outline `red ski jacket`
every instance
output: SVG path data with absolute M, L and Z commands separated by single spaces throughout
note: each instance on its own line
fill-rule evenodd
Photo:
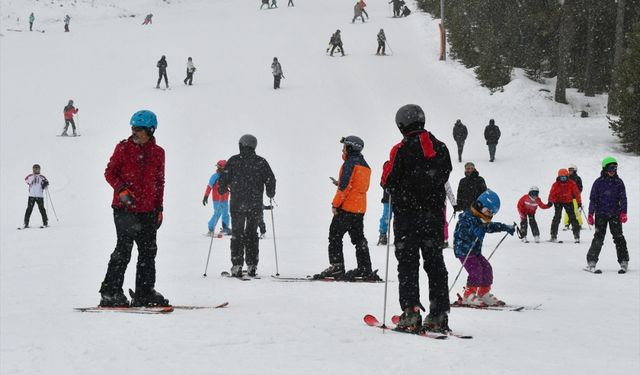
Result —
M 64 118 L 65 120 L 69 120 L 73 119 L 74 114 L 75 114 L 79 111 L 74 106 L 70 105 L 64 107 Z
M 537 208 L 540 207 L 546 209 L 550 207 L 543 203 L 539 196 L 535 200 L 527 194 L 524 194 L 520 199 L 517 204 L 517 208 L 519 213 L 521 217 L 525 215 L 535 215 Z
M 163 148 L 157 145 L 153 136 L 146 144 L 135 144 L 130 136 L 128 139 L 120 142 L 116 147 L 105 170 L 105 177 L 107 181 L 114 189 L 112 207 L 123 209 L 130 212 L 151 212 L 155 209 L 162 209 L 163 204 L 164 186 L 165 153 Z M 119 193 L 125 189 L 129 191 L 132 203 L 128 204 L 120 202 Z
M 577 203 L 581 205 L 581 197 L 579 189 L 577 185 L 573 180 L 569 179 L 569 180 L 565 182 L 561 182 L 557 180 L 552 186 L 549 195 L 549 202 L 554 203 L 571 203 L 573 199 L 576 199 Z

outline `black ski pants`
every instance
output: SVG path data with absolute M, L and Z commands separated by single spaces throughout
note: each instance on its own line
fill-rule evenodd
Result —
M 343 56 L 345 55 L 342 43 L 338 43 L 340 44 L 333 44 L 331 49 L 330 54 L 332 56 L 336 48 L 340 48 L 339 49 Z
M 241 266 L 246 262 L 247 266 L 257 266 L 259 261 L 259 241 L 257 233 L 258 224 L 260 220 L 260 211 L 231 211 L 232 229 L 232 237 L 230 241 L 231 255 L 231 261 L 233 266 Z
M 159 69 L 159 76 L 156 87 L 159 88 L 159 86 L 163 78 L 164 78 L 166 87 L 168 88 L 168 79 L 166 69 Z
M 192 85 L 193 77 L 193 72 L 189 72 L 187 69 L 187 75 L 183 82 L 186 84 Z
M 534 214 L 527 214 L 521 221 L 520 225 L 520 229 L 523 236 L 524 237 L 528 236 L 527 235 L 527 220 L 531 226 L 531 230 L 534 237 L 539 236 L 540 234 L 536 219 Z
M 356 15 L 355 14 L 352 20 L 352 22 L 353 24 L 358 17 L 360 17 L 361 18 L 363 23 L 365 22 L 364 14 L 363 16 L 362 14 L 358 16 Z
M 258 229 L 259 227 L 260 234 L 265 234 L 266 232 L 266 225 L 264 219 L 264 212 L 262 209 L 259 214 Z
M 550 233 L 552 237 L 557 237 L 559 224 L 561 220 L 562 212 L 563 208 L 565 210 L 569 218 L 569 221 L 572 227 L 572 230 L 574 237 L 580 238 L 580 226 L 575 215 L 575 212 L 572 201 L 568 203 L 554 203 L 554 210 L 555 208 L 554 216 L 552 220 Z
M 289 0 L 287 6 L 294 6 L 293 0 Z
M 273 75 L 274 79 L 274 89 L 276 89 L 280 88 L 280 83 L 282 76 L 281 74 L 275 74 Z
M 378 41 L 378 47 L 376 53 L 377 54 L 378 54 L 382 53 L 384 56 L 385 52 L 385 48 L 386 44 L 385 41 Z
M 156 279 L 155 259 L 157 252 L 156 236 L 157 232 L 157 217 L 154 212 L 134 213 L 114 208 L 113 212 L 117 238 L 116 248 L 111 255 L 106 274 L 99 293 L 112 294 L 121 292 L 127 267 L 130 261 L 134 241 L 138 250 L 135 287 L 137 292 L 149 291 L 154 288 Z
M 422 254 L 424 269 L 428 275 L 429 295 L 429 313 L 437 314 L 449 311 L 448 273 L 444 261 L 442 251 L 442 244 L 444 240 L 444 210 L 436 210 L 436 212 L 422 211 L 412 211 L 394 212 L 395 218 L 393 223 L 394 235 L 395 255 L 398 261 L 399 299 L 401 310 L 415 306 L 422 306 L 420 301 L 419 278 L 420 258 Z
M 490 160 L 492 163 L 495 159 L 496 147 L 497 149 L 497 144 L 488 144 L 488 148 L 490 156 Z
M 456 142 L 458 155 L 458 161 L 461 162 L 462 160 L 462 155 L 464 147 L 465 142 L 463 141 L 459 142 Z
M 76 126 L 73 118 L 71 119 L 65 119 L 65 126 L 63 131 L 65 134 L 68 130 L 69 125 L 71 124 L 74 135 L 76 132 Z
M 329 262 L 332 264 L 344 264 L 343 247 L 343 236 L 348 232 L 351 239 L 351 243 L 355 246 L 356 251 L 357 267 L 364 270 L 371 270 L 371 263 L 368 243 L 364 235 L 364 231 L 363 224 L 364 214 L 353 213 L 339 210 L 333 217 L 329 230 L 329 244 L 328 248 L 329 256 Z
M 598 262 L 600 253 L 604 242 L 604 238 L 606 234 L 607 225 L 609 226 L 616 248 L 618 262 L 629 261 L 629 255 L 625 238 L 622 229 L 622 224 L 620 221 L 619 216 L 612 216 L 601 214 L 595 214 L 595 231 L 593 239 L 587 255 L 587 262 Z
M 37 204 L 42 218 L 43 225 L 48 225 L 48 219 L 46 211 L 44 202 L 44 198 L 38 197 L 33 197 L 29 196 L 28 199 L 28 203 L 24 218 L 24 226 L 28 226 L 34 205 Z

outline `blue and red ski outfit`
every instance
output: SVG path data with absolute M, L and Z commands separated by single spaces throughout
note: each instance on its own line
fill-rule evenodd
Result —
M 219 219 L 222 218 L 222 232 L 226 234 L 231 234 L 231 230 L 229 226 L 230 222 L 229 207 L 228 201 L 229 199 L 229 192 L 222 194 L 219 193 L 219 179 L 226 163 L 226 161 L 222 160 L 217 163 L 218 169 L 210 178 L 209 182 L 206 187 L 203 200 L 203 205 L 206 205 L 210 193 L 211 195 L 213 206 L 213 214 L 208 223 L 209 234 L 213 234 L 216 226 Z

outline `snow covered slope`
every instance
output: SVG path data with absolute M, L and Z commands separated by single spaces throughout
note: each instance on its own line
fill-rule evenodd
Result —
M 602 112 L 606 98 L 587 99 L 571 91 L 572 106 L 554 104 L 540 87 L 517 72 L 504 93 L 490 94 L 478 85 L 471 71 L 453 61 L 439 62 L 437 23 L 418 11 L 406 19 L 393 19 L 386 0 L 370 0 L 368 23 L 351 24 L 353 2 L 342 0 L 295 0 L 296 6 L 258 11 L 259 1 L 203 0 L 186 1 L 134 0 L 123 2 L 0 0 L 0 80 L 0 374 L 110 374 L 116 372 L 171 374 L 362 374 L 405 374 L 418 372 L 516 374 L 597 373 L 636 374 L 640 371 L 640 279 L 638 269 L 640 230 L 640 159 L 622 154 Z M 395 110 L 407 103 L 420 104 L 427 114 L 427 128 L 456 151 L 450 130 L 458 117 L 470 128 L 463 161 L 474 161 L 490 187 L 500 194 L 504 206 L 495 220 L 510 223 L 518 218 L 514 204 L 530 185 L 539 185 L 544 199 L 559 168 L 575 163 L 584 181 L 586 198 L 604 156 L 615 155 L 629 194 L 629 221 L 624 227 L 631 258 L 629 274 L 618 275 L 613 243 L 608 236 L 601 257 L 602 276 L 581 271 L 593 232 L 582 231 L 582 244 L 523 244 L 509 237 L 492 258 L 495 295 L 514 304 L 543 304 L 543 311 L 512 313 L 453 309 L 449 318 L 453 329 L 476 336 L 473 340 L 438 341 L 377 332 L 360 321 L 366 312 L 382 316 L 384 285 L 274 282 L 267 276 L 276 272 L 272 237 L 261 241 L 260 280 L 242 282 L 217 276 L 230 267 L 228 239 L 214 240 L 208 278 L 202 279 L 209 241 L 203 234 L 212 209 L 201 205 L 202 193 L 217 160 L 236 154 L 238 137 L 248 132 L 258 136 L 258 153 L 269 161 L 278 180 L 275 217 L 280 275 L 305 276 L 327 267 L 327 235 L 334 187 L 327 178 L 338 174 L 342 136 L 356 134 L 365 140 L 364 154 L 373 171 L 365 227 L 374 266 L 384 272 L 386 248 L 375 247 L 382 191 L 376 185 L 389 150 L 401 138 L 394 124 Z M 157 288 L 175 304 L 209 305 L 229 301 L 227 310 L 176 311 L 166 316 L 78 313 L 71 308 L 97 304 L 99 287 L 116 240 L 110 205 L 111 191 L 102 174 L 116 143 L 128 136 L 130 115 L 141 108 L 153 110 L 160 120 L 156 138 L 167 154 L 165 220 L 158 239 Z M 42 164 L 59 222 L 49 207 L 51 228 L 18 231 L 26 204 L 26 187 L 22 181 L 34 162 Z M 62 108 L 71 98 L 79 109 L 80 138 L 58 138 L 63 126 Z M 491 117 L 503 130 L 495 163 L 490 163 L 482 132 Z M 326 44 L 334 30 L 341 29 L 347 57 L 326 57 Z M 166 54 L 171 91 L 154 90 L 157 74 L 155 62 Z M 391 253 L 388 314 L 398 313 L 396 263 Z M 377 31 L 384 28 L 394 56 L 374 57 Z M 277 55 L 286 76 L 280 91 L 273 91 L 270 62 Z M 191 56 L 197 69 L 192 87 L 183 86 L 186 60 Z M 449 248 L 445 253 L 451 283 L 460 266 Z M 543 238 L 548 239 L 551 212 L 538 212 Z M 34 10 L 41 33 L 6 29 L 29 30 L 25 19 Z M 354 249 L 345 237 L 346 267 L 355 267 Z M 455 189 L 463 173 L 463 166 L 455 161 L 451 181 Z M 60 20 L 67 13 L 72 16 L 71 33 L 64 33 Z M 488 254 L 502 236 L 490 234 L 484 244 Z M 131 264 L 124 288 L 133 287 L 135 266 Z M 588 105 L 593 116 L 585 120 L 574 114 Z M 140 26 L 145 13 L 154 13 L 153 26 Z M 427 305 L 426 276 L 422 272 L 423 303 Z M 39 213 L 33 212 L 32 224 L 39 223 Z M 464 274 L 454 291 L 462 289 Z

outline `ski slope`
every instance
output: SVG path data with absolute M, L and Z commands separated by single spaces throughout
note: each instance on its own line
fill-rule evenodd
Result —
M 570 106 L 552 102 L 553 82 L 542 85 L 529 81 L 518 70 L 504 92 L 492 95 L 475 80 L 472 71 L 454 61 L 437 62 L 439 39 L 437 21 L 416 10 L 409 18 L 393 19 L 387 0 L 368 1 L 369 21 L 352 23 L 354 0 L 296 0 L 293 9 L 280 0 L 278 9 L 259 11 L 259 0 L 129 0 L 62 1 L 0 0 L 0 355 L 0 374 L 102 374 L 125 373 L 182 374 L 405 374 L 423 372 L 513 374 L 637 374 L 640 370 L 640 273 L 638 267 L 640 233 L 640 158 L 623 154 L 605 119 L 606 97 L 586 98 L 570 90 Z M 427 115 L 427 127 L 456 154 L 451 132 L 457 118 L 470 129 L 462 161 L 473 161 L 490 188 L 502 197 L 502 209 L 494 220 L 509 223 L 518 220 L 515 204 L 531 185 L 538 185 L 545 200 L 559 168 L 575 163 L 585 184 L 585 201 L 604 156 L 614 155 L 627 188 L 629 221 L 623 226 L 631 257 L 629 274 L 618 275 L 613 242 L 607 234 L 599 265 L 605 273 L 596 276 L 582 271 L 593 231 L 583 230 L 581 244 L 525 244 L 508 237 L 492 258 L 495 295 L 511 304 L 543 304 L 542 311 L 506 312 L 451 309 L 450 327 L 475 339 L 439 341 L 397 334 L 386 334 L 363 325 L 361 317 L 370 312 L 382 320 L 384 284 L 282 283 L 269 279 L 276 272 L 271 217 L 265 212 L 269 236 L 261 242 L 260 279 L 244 282 L 217 276 L 231 266 L 228 238 L 214 240 L 207 278 L 202 278 L 210 239 L 203 236 L 212 206 L 201 206 L 202 194 L 217 160 L 236 154 L 238 137 L 249 132 L 258 138 L 257 153 L 269 161 L 277 179 L 275 220 L 279 271 L 282 276 L 306 276 L 328 267 L 327 240 L 334 188 L 328 177 L 336 177 L 341 163 L 341 137 L 353 134 L 365 139 L 364 155 L 373 170 L 365 228 L 374 267 L 384 274 L 386 248 L 375 247 L 382 192 L 377 183 L 390 148 L 401 139 L 394 122 L 396 109 L 407 103 L 421 104 Z M 166 151 L 166 182 L 163 226 L 158 233 L 157 289 L 177 305 L 212 305 L 230 301 L 228 309 L 174 312 L 165 316 L 74 312 L 73 307 L 97 305 L 99 287 L 116 240 L 110 204 L 112 193 L 102 174 L 115 145 L 130 134 L 129 117 L 139 109 L 150 109 L 158 115 L 157 141 Z M 59 221 L 49 204 L 50 228 L 18 231 L 28 199 L 24 179 L 35 162 L 41 164 Z M 63 126 L 62 108 L 71 98 L 79 109 L 79 138 L 56 138 Z M 495 163 L 490 163 L 482 132 L 491 117 L 502 130 Z M 399 314 L 396 265 L 391 247 L 387 315 Z M 157 59 L 166 54 L 171 90 L 155 90 Z M 329 36 L 340 28 L 347 57 L 328 57 L 325 52 Z M 281 61 L 285 77 L 279 91 L 273 91 L 270 64 L 275 55 Z M 384 28 L 394 56 L 375 57 L 378 29 Z M 197 68 L 193 86 L 183 86 L 186 60 L 190 55 Z M 548 240 L 551 211 L 537 211 L 543 240 Z M 460 266 L 450 249 L 444 250 L 451 283 Z M 354 248 L 345 236 L 345 266 L 355 268 Z M 451 181 L 454 190 L 463 176 L 463 165 L 455 161 Z M 484 253 L 488 256 L 502 236 L 497 234 L 486 237 Z M 135 285 L 134 260 L 126 274 L 125 289 Z M 28 32 L 27 18 L 32 10 L 36 16 L 35 28 L 46 32 Z M 422 303 L 428 305 L 426 275 L 421 272 Z M 61 20 L 67 12 L 72 17 L 70 33 L 64 33 Z M 146 13 L 154 13 L 152 26 L 140 26 Z M 461 291 L 467 274 L 463 273 L 450 297 Z M 40 224 L 40 214 L 34 209 L 31 225 Z M 584 120 L 577 113 L 584 108 L 592 115 Z M 570 232 L 560 232 L 560 239 L 571 240 Z

